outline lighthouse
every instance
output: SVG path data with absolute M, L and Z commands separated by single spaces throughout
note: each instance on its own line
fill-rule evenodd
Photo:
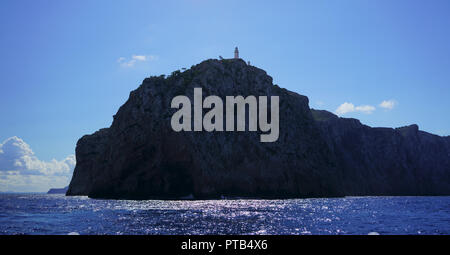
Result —
M 235 47 L 234 55 L 234 59 L 239 59 L 239 52 L 238 47 Z

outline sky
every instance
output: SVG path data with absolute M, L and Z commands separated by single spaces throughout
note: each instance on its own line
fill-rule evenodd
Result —
M 0 6 L 0 191 L 44 191 L 53 186 L 66 186 L 73 171 L 75 147 L 78 139 L 99 129 L 110 126 L 114 114 L 127 99 L 130 91 L 136 89 L 147 76 L 168 74 L 177 69 L 186 68 L 210 58 L 232 58 L 235 46 L 239 47 L 241 58 L 262 69 L 272 76 L 275 84 L 309 97 L 311 108 L 328 110 L 343 117 L 359 118 L 366 125 L 377 127 L 398 127 L 416 123 L 421 130 L 444 136 L 450 135 L 450 17 L 450 0 L 421 1 L 409 0 L 275 1 L 228 1 L 184 0 L 180 1 L 92 0 L 61 1 L 57 0 L 2 0 Z

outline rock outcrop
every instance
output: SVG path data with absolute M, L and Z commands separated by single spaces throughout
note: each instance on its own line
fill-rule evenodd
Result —
M 137 90 L 131 92 L 128 100 L 118 111 L 111 126 L 81 138 L 77 143 L 76 152 L 77 162 L 67 195 L 87 195 L 94 198 L 141 199 L 173 199 L 188 196 L 198 199 L 230 196 L 267 198 L 322 197 L 353 195 L 427 195 L 450 194 L 450 138 L 432 135 L 418 130 L 417 126 L 396 129 L 372 128 L 362 125 L 358 120 L 340 118 L 328 112 L 312 110 L 308 107 L 308 98 L 275 85 L 265 71 L 249 65 L 238 59 L 228 60 L 207 60 L 183 72 L 175 72 L 167 78 L 163 76 L 146 78 Z M 203 96 L 216 95 L 222 98 L 226 96 L 280 96 L 280 130 L 279 139 L 272 143 L 260 143 L 259 138 L 260 132 L 174 132 L 170 125 L 171 118 L 176 109 L 170 107 L 172 98 L 178 95 L 187 95 L 193 103 L 193 92 L 195 87 L 203 88 Z
M 394 129 L 390 128 L 372 128 L 362 124 L 357 119 L 345 118 L 340 118 L 326 111 L 312 110 L 313 115 L 319 127 L 324 138 L 327 142 L 336 163 L 343 173 L 342 177 L 343 189 L 347 195 L 450 195 L 450 137 L 442 137 L 424 132 L 419 130 L 417 124 Z

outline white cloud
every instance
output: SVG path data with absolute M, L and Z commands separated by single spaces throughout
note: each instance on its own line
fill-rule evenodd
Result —
M 371 114 L 376 109 L 374 106 L 368 105 L 355 106 L 354 104 L 346 102 L 345 102 L 339 106 L 336 110 L 336 114 L 341 115 L 352 112 L 359 112 L 367 114 Z
M 385 100 L 383 101 L 378 105 L 382 108 L 389 110 L 393 109 L 397 103 L 396 102 L 395 100 Z
M 63 187 L 68 185 L 75 166 L 75 155 L 70 155 L 59 161 L 55 159 L 48 161 L 43 161 L 37 158 L 29 145 L 19 138 L 15 136 L 7 139 L 0 145 L 0 191 L 46 191 L 50 188 L 55 187 Z
M 339 106 L 336 110 L 335 112 L 339 115 L 341 115 L 346 114 L 346 113 L 355 111 L 355 109 L 354 105 L 350 103 L 345 102 Z
M 147 60 L 147 56 L 138 55 L 134 55 L 133 54 L 132 59 L 139 61 L 145 61 Z
M 120 57 L 117 61 L 123 67 L 131 67 L 135 66 L 135 64 L 139 62 L 143 62 L 152 61 L 157 59 L 157 56 L 151 55 L 132 55 L 131 58 L 128 59 L 124 57 Z

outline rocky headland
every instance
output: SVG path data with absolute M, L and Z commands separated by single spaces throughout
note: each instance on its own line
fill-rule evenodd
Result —
M 272 79 L 265 71 L 250 65 L 239 59 L 207 60 L 183 72 L 177 71 L 168 76 L 147 77 L 136 90 L 132 91 L 126 103 L 120 107 L 110 127 L 82 137 L 76 147 L 76 167 L 66 195 L 86 195 L 95 198 L 134 199 L 177 199 L 181 197 L 200 199 L 212 199 L 224 197 L 276 198 L 327 197 L 373 195 L 450 195 L 450 136 L 442 137 L 421 131 L 414 125 L 395 129 L 389 128 L 373 128 L 363 125 L 357 119 L 340 118 L 330 112 L 310 109 L 308 98 L 273 84 Z M 171 117 L 178 110 L 171 108 L 171 99 L 184 94 L 192 100 L 195 87 L 201 87 L 204 96 L 215 95 L 224 98 L 228 96 L 279 96 L 279 139 L 274 143 L 261 143 L 259 139 L 260 132 L 174 132 L 171 127 Z

